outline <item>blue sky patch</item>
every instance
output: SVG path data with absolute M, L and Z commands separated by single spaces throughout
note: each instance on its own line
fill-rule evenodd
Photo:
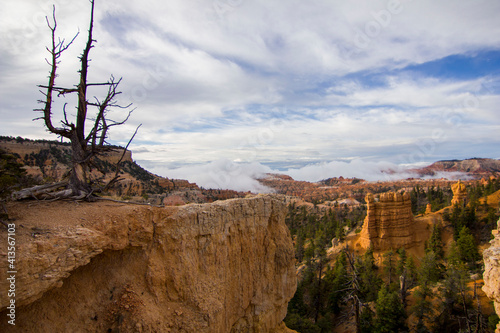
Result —
M 500 50 L 490 50 L 486 51 L 480 51 L 471 55 L 467 54 L 463 54 L 451 55 L 434 61 L 428 62 L 422 64 L 409 66 L 402 70 L 415 73 L 415 74 L 439 78 L 458 80 L 465 80 L 488 76 L 498 75 L 500 72 Z

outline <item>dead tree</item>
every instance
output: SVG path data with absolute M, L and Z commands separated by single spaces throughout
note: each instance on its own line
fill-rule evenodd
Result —
M 94 0 L 90 0 L 91 7 L 90 20 L 86 45 L 79 59 L 81 66 L 79 70 L 80 77 L 78 84 L 72 87 L 61 87 L 56 85 L 57 71 L 61 56 L 72 44 L 78 34 L 67 44 L 64 39 L 56 38 L 57 22 L 55 12 L 55 7 L 53 7 L 52 20 L 46 17 L 47 23 L 52 35 L 52 45 L 46 48 L 50 55 L 50 59 L 45 59 L 51 67 L 48 84 L 38 86 L 44 89 L 41 93 L 45 96 L 44 100 L 38 100 L 44 107 L 34 111 L 42 112 L 42 116 L 35 119 L 42 119 L 49 132 L 68 139 L 71 143 L 72 155 L 72 164 L 69 179 L 64 189 L 59 188 L 57 193 L 53 193 L 53 197 L 89 198 L 93 191 L 89 182 L 89 166 L 92 158 L 112 149 L 106 140 L 111 127 L 122 125 L 128 120 L 132 110 L 130 105 L 122 106 L 117 103 L 116 98 L 121 92 L 117 90 L 122 78 L 117 80 L 111 75 L 107 82 L 97 83 L 89 83 L 87 79 L 90 59 L 89 55 L 95 41 L 93 37 L 94 13 Z M 73 121 L 68 120 L 67 103 L 62 107 L 62 119 L 57 126 L 54 120 L 52 106 L 55 98 L 72 94 L 77 96 L 76 117 Z M 88 87 L 108 87 L 106 97 L 101 100 L 96 97 L 90 102 L 88 98 Z M 114 121 L 107 118 L 110 108 L 124 108 L 127 114 L 122 121 Z M 95 109 L 95 113 L 90 114 L 90 108 Z M 86 127 L 89 123 L 93 124 L 87 130 Z
M 346 247 L 342 250 L 345 254 L 347 259 L 348 267 L 348 279 L 345 290 L 346 294 L 345 299 L 346 303 L 351 304 L 351 308 L 347 310 L 346 315 L 346 321 L 353 314 L 356 328 L 356 333 L 361 333 L 361 324 L 360 320 L 361 310 L 363 304 L 360 298 L 361 291 L 360 284 L 360 278 L 358 270 L 355 264 L 355 255 L 349 251 L 348 247 Z

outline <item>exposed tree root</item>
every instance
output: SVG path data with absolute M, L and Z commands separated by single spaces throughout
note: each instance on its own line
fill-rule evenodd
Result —
M 162 205 L 153 205 L 148 203 L 144 203 L 132 201 L 125 201 L 101 197 L 92 195 L 92 192 L 79 191 L 81 192 L 76 196 L 71 189 L 67 188 L 68 184 L 67 180 L 59 183 L 40 185 L 23 189 L 12 194 L 12 199 L 14 200 L 33 199 L 45 201 L 68 200 L 83 201 L 81 200 L 94 201 L 100 200 L 109 201 L 126 204 L 143 205 L 154 207 L 165 207 Z
M 75 195 L 75 194 L 72 190 L 68 188 L 68 184 L 67 180 L 62 182 L 35 186 L 30 188 L 26 188 L 12 193 L 12 199 L 16 200 L 29 199 L 45 200 L 60 199 L 65 199 L 82 200 L 90 197 L 92 193 L 88 193 L 84 191 L 79 191 L 79 193 Z

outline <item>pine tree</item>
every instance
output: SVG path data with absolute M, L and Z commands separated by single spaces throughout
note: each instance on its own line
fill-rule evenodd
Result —
M 310 238 L 309 243 L 306 247 L 304 253 L 304 259 L 310 262 L 313 257 L 314 257 L 316 250 L 316 245 L 313 239 L 311 239 Z
M 431 251 L 435 253 L 438 259 L 442 259 L 444 254 L 443 250 L 443 246 L 441 238 L 441 228 L 438 224 L 434 224 L 431 235 L 427 244 L 426 252 L 427 251 Z
M 463 227 L 459 234 L 458 238 L 456 242 L 461 260 L 469 265 L 469 267 L 474 268 L 476 265 L 476 261 L 480 259 L 480 255 L 476 246 L 474 238 L 467 227 Z
M 304 248 L 305 240 L 305 236 L 303 232 L 301 231 L 299 231 L 296 237 L 295 255 L 298 262 L 299 264 L 304 258 L 304 252 L 305 252 Z
M 358 259 L 356 263 L 357 269 L 359 273 L 360 283 L 360 291 L 362 296 L 364 300 L 368 302 L 376 300 L 378 291 L 382 282 L 377 273 L 377 268 L 373 255 L 373 251 L 370 247 L 363 256 L 362 258 Z
M 432 309 L 432 304 L 430 300 L 433 293 L 431 287 L 435 282 L 437 282 L 440 276 L 440 271 L 437 262 L 435 252 L 429 251 L 422 260 L 421 265 L 418 271 L 418 288 L 414 293 L 415 303 L 412 310 L 418 320 L 416 330 L 419 332 L 424 332 L 428 329 L 425 324 L 433 310 Z
M 441 314 L 435 321 L 435 331 L 444 332 L 457 332 L 460 328 L 460 319 L 465 318 L 468 326 L 470 329 L 469 306 L 469 292 L 467 284 L 469 280 L 469 273 L 465 264 L 459 260 L 456 254 L 456 245 L 452 243 L 452 248 L 447 259 L 447 268 L 442 282 L 439 289 L 441 303 L 440 310 Z
M 340 313 L 340 309 L 344 302 L 343 302 L 346 292 L 348 280 L 347 263 L 347 259 L 345 253 L 341 252 L 335 263 L 334 269 L 328 272 L 325 277 L 326 283 L 330 284 L 330 291 L 328 297 L 327 305 L 330 310 L 335 314 Z
M 407 331 L 407 327 L 405 322 L 406 314 L 398 296 L 396 292 L 390 292 L 384 284 L 378 293 L 378 297 L 376 303 L 376 318 L 374 323 L 375 333 L 393 333 Z
M 456 241 L 452 241 L 449 248 L 448 255 L 446 259 L 448 265 L 457 265 L 462 262 L 460 256 L 460 252 L 457 245 Z
M 441 271 L 437 261 L 437 255 L 433 252 L 428 252 L 422 260 L 421 265 L 418 271 L 418 280 L 419 284 L 426 283 L 430 284 L 438 281 L 441 275 Z
M 326 260 L 326 251 L 323 246 L 319 246 L 315 249 L 317 250 L 316 257 L 317 258 L 316 265 L 315 280 L 312 285 L 311 291 L 312 299 L 312 304 L 314 312 L 314 322 L 317 323 L 320 315 L 322 312 L 325 302 L 325 285 L 323 282 L 323 272 L 324 264 Z
M 6 152 L 6 151 L 0 149 L 0 198 L 4 198 L 8 196 L 14 188 L 16 188 L 24 177 L 26 177 L 26 170 L 22 169 L 22 164 L 18 163 L 15 156 Z
M 383 254 L 383 263 L 385 276 L 387 277 L 387 285 L 389 286 L 395 281 L 394 277 L 396 269 L 396 263 L 394 251 L 390 250 Z
M 456 241 L 459 236 L 459 232 L 465 227 L 470 228 L 474 226 L 477 221 L 477 217 L 475 212 L 476 208 L 472 204 L 463 208 L 457 205 L 454 206 L 452 213 L 450 217 L 451 222 L 454 228 L 454 237 Z
M 402 248 L 397 251 L 397 252 L 399 256 L 399 259 L 396 266 L 396 275 L 401 276 L 403 273 L 406 267 L 408 258 L 407 259 L 407 254 L 405 248 Z
M 328 213 L 324 215 L 324 217 L 325 223 L 324 221 L 325 229 L 325 233 L 326 237 L 329 241 L 335 237 L 337 222 L 333 213 L 331 209 L 330 209 Z
M 362 333 L 373 333 L 374 325 L 374 314 L 372 310 L 371 310 L 369 306 L 363 306 L 361 311 L 360 314 L 360 323 L 359 332 Z
M 0 222 L 6 226 L 9 218 L 4 202 L 10 195 L 12 191 L 21 188 L 19 187 L 25 186 L 33 182 L 32 178 L 28 176 L 21 163 L 18 163 L 15 156 L 1 149 L 0 150 Z

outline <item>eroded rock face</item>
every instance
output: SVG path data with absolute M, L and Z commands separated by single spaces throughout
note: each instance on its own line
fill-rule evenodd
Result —
M 459 181 L 451 186 L 452 192 L 453 192 L 453 196 L 452 201 L 451 200 L 452 205 L 457 205 L 461 206 L 466 204 L 467 198 L 467 190 L 465 185 L 459 180 Z
M 36 208 L 43 221 L 30 221 L 29 208 L 18 214 L 16 223 L 18 227 L 16 293 L 16 326 L 7 325 L 6 320 L 0 321 L 0 331 L 27 332 L 103 332 L 107 331 L 136 332 L 288 332 L 282 323 L 288 304 L 296 289 L 296 281 L 293 246 L 289 231 L 284 222 L 286 207 L 281 198 L 272 196 L 258 196 L 250 199 L 236 199 L 210 204 L 163 208 L 112 204 L 101 202 L 75 205 L 75 203 L 41 204 Z M 0 252 L 1 290 L 6 290 L 6 254 Z M 55 226 L 42 222 L 64 216 L 65 224 Z M 1 297 L 2 318 L 6 318 L 7 298 Z
M 367 203 L 367 215 L 364 222 L 360 236 L 360 243 L 365 249 L 371 246 L 374 251 L 384 251 L 412 245 L 415 241 L 414 224 L 414 220 L 411 208 L 411 202 L 409 193 L 400 194 L 402 193 L 387 192 L 377 196 L 372 194 L 368 194 L 365 199 Z
M 490 247 L 482 252 L 485 266 L 484 274 L 483 272 L 484 285 L 482 288 L 488 297 L 494 301 L 495 310 L 498 315 L 500 315 L 500 235 L 497 231 L 500 230 L 500 219 L 498 225 L 498 229 L 493 231 L 495 238 L 490 241 Z M 498 323 L 495 333 L 500 333 L 500 323 Z

